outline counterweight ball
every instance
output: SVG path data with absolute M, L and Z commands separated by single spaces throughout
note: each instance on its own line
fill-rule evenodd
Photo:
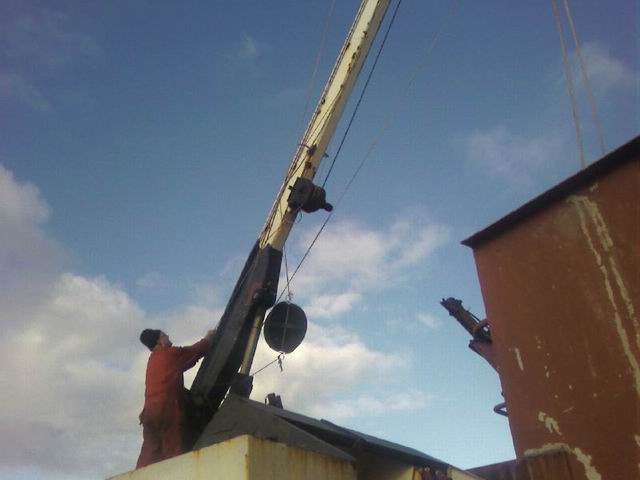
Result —
M 307 328 L 307 321 L 306 316 L 301 307 L 289 302 L 280 302 L 272 308 L 264 323 L 264 337 L 269 347 L 278 352 L 291 353 L 300 345 L 305 336 Z

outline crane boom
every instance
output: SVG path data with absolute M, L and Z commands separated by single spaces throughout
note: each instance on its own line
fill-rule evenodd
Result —
M 388 7 L 390 0 L 363 0 L 310 122 L 302 138 L 261 233 L 245 264 L 221 319 L 210 350 L 203 360 L 191 388 L 200 430 L 215 412 L 229 389 L 237 385 L 238 375 L 248 376 L 266 310 L 275 303 L 283 248 L 300 208 L 291 204 L 290 193 L 299 179 L 312 180 L 324 156 L 329 143 Z
M 364 0 L 361 5 L 311 120 L 301 140 L 286 177 L 272 208 L 260 237 L 260 247 L 269 245 L 278 250 L 282 250 L 298 212 L 290 208 L 287 202 L 288 193 L 299 177 L 313 179 L 337 126 L 345 106 L 387 9 L 390 0 Z

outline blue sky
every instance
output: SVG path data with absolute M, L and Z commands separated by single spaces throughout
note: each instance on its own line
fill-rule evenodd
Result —
M 314 84 L 310 84 L 331 0 L 179 2 L 48 2 L 0 0 L 0 316 L 6 344 L 1 357 L 0 478 L 101 478 L 132 468 L 142 439 L 136 418 L 142 404 L 145 351 L 136 338 L 142 327 L 160 325 L 179 342 L 193 341 L 216 323 L 245 258 L 258 235 L 289 162 L 359 3 L 354 0 L 336 1 Z M 255 399 L 274 389 L 283 395 L 284 406 L 419 449 L 464 468 L 513 458 L 507 421 L 490 411 L 501 399 L 497 374 L 466 347 L 467 335 L 437 304 L 442 297 L 456 296 L 481 317 L 483 305 L 472 256 L 459 242 L 580 168 L 559 42 L 549 2 L 433 2 L 405 0 L 327 187 L 329 201 L 339 198 L 360 161 L 367 161 L 292 284 L 293 298 L 306 309 L 311 325 L 306 342 L 285 360 L 283 373 L 273 366 L 256 377 Z M 638 134 L 637 4 L 631 1 L 605 2 L 589 0 L 572 7 L 609 151 Z M 574 49 L 569 50 L 588 162 L 600 156 Z M 295 266 L 324 218 L 321 212 L 302 217 L 286 246 L 290 266 Z M 276 355 L 261 344 L 254 365 L 264 365 Z M 344 120 L 328 150 L 331 160 L 345 126 Z M 428 49 L 439 30 L 443 29 L 431 54 Z

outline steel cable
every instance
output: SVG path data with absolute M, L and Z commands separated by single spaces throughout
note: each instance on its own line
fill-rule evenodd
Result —
M 382 136 L 390 127 L 395 116 L 393 112 L 388 117 L 379 134 L 375 137 L 367 151 L 342 192 L 334 206 L 334 210 L 329 213 L 320 227 L 291 276 L 289 281 L 292 281 L 309 254 L 322 232 L 340 204 Z M 425 58 L 417 67 L 410 78 L 403 92 L 403 98 L 406 97 L 418 75 L 426 66 L 427 62 L 439 39 L 451 19 L 455 13 L 459 2 L 452 2 L 452 6 L 448 16 L 434 36 L 425 54 Z M 398 8 L 402 0 L 399 0 L 394 13 L 394 18 Z M 284 294 L 284 288 L 277 300 L 281 299 Z M 328 174 L 323 184 L 324 185 L 328 177 Z M 388 30 L 385 35 L 385 39 L 388 34 Z M 335 154 L 338 155 L 339 151 Z
M 590 107 L 591 113 L 597 132 L 602 156 L 606 154 L 603 131 L 600 121 L 587 70 L 587 67 L 583 57 L 582 52 L 569 2 L 569 0 L 564 0 L 564 6 L 579 61 L 583 80 L 587 92 L 587 96 Z
M 369 73 L 350 119 L 342 137 L 335 155 L 322 185 L 323 189 L 332 172 L 333 168 L 340 153 L 356 116 L 367 89 L 387 40 L 388 36 L 395 21 L 399 8 L 403 0 L 399 0 L 397 3 L 391 19 L 388 26 L 376 56 L 371 69 Z
M 551 0 L 552 8 L 560 40 L 562 55 L 566 78 L 568 91 L 570 98 L 578 148 L 581 168 L 586 168 L 585 156 L 581 130 L 579 118 L 577 110 L 577 105 L 573 77 L 565 43 L 561 20 L 556 0 Z

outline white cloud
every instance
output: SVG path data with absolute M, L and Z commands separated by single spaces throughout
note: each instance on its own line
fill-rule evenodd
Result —
M 3 328 L 3 348 L 0 352 L 0 361 L 3 366 L 0 382 L 0 464 L 14 467 L 33 467 L 52 472 L 74 473 L 80 478 L 100 476 L 130 467 L 134 461 L 140 441 L 135 419 L 142 402 L 142 381 L 146 354 L 136 340 L 145 316 L 126 293 L 103 278 L 88 278 L 64 271 L 66 253 L 43 230 L 51 210 L 34 185 L 16 180 L 12 173 L 0 165 L 0 323 Z M 103 455 L 109 445 L 110 455 Z
M 347 221 L 341 221 L 327 226 L 305 261 L 303 268 L 299 272 L 296 278 L 296 288 L 302 291 L 315 293 L 331 284 L 348 282 L 352 288 L 361 288 L 375 284 L 386 272 L 382 271 L 377 267 L 384 261 L 387 243 L 383 232 L 375 231 Z M 300 252 L 307 248 L 315 234 L 316 229 L 312 227 L 307 232 L 298 238 L 297 247 Z
M 434 250 L 446 243 L 449 239 L 449 228 L 442 225 L 428 224 L 420 225 L 416 218 L 409 218 L 396 222 L 391 228 L 390 243 L 390 247 L 396 249 L 398 253 L 396 257 L 392 262 L 392 268 L 396 270 L 418 264 L 424 260 L 432 254 Z
M 47 299 L 18 319 L 22 329 L 5 337 L 0 359 L 3 365 L 3 374 L 0 378 L 0 394 L 3 407 L 0 417 L 1 432 L 0 464 L 19 466 L 37 466 L 45 470 L 73 473 L 81 476 L 102 475 L 131 467 L 139 444 L 139 435 L 135 419 L 142 402 L 141 382 L 146 354 L 137 344 L 137 336 L 143 323 L 143 314 L 126 294 L 103 279 L 89 279 L 65 272 L 52 285 Z M 105 447 L 110 444 L 115 448 L 109 455 L 104 455 Z
M 141 328 L 159 326 L 171 334 L 176 344 L 192 343 L 218 322 L 223 310 L 210 295 L 202 302 L 153 317 L 145 313 L 123 289 L 100 276 L 91 278 L 64 269 L 64 253 L 43 230 L 51 211 L 34 185 L 16 180 L 12 173 L 0 166 L 0 281 L 12 288 L 12 296 L 0 295 L 0 323 L 3 327 L 2 372 L 0 381 L 0 462 L 6 471 L 42 471 L 49 478 L 101 478 L 130 469 L 135 463 L 141 442 L 141 431 L 136 418 L 143 404 L 144 373 L 148 351 L 137 341 Z M 429 397 L 421 392 L 403 389 L 396 383 L 400 372 L 409 370 L 410 361 L 396 353 L 385 353 L 370 348 L 356 335 L 344 329 L 310 324 L 307 340 L 297 350 L 286 358 L 284 375 L 274 366 L 257 376 L 254 398 L 260 399 L 273 390 L 282 394 L 287 408 L 340 421 L 356 415 L 378 415 L 382 410 L 382 405 L 391 402 L 394 409 L 411 410 L 425 407 Z M 359 294 L 347 292 L 318 302 L 317 307 L 332 315 L 349 308 L 359 300 Z M 275 356 L 262 341 L 254 365 L 257 369 Z M 372 253 L 385 253 L 375 247 L 382 235 L 362 230 L 359 235 L 372 238 Z M 351 265 L 344 272 L 358 274 L 361 270 Z M 33 279 L 38 279 L 38 290 L 30 289 Z M 194 368 L 186 378 L 187 386 L 195 374 Z M 209 294 L 217 289 L 207 286 Z M 365 268 L 364 279 L 370 275 Z
M 265 47 L 261 45 L 249 34 L 244 34 L 241 39 L 234 44 L 227 52 L 224 56 L 226 69 L 231 74 L 248 73 L 253 76 L 259 75 L 258 65 L 258 61 L 262 54 Z
M 528 137 L 517 134 L 502 125 L 490 129 L 471 133 L 464 142 L 469 160 L 476 168 L 493 176 L 523 186 L 528 185 L 546 169 L 551 164 L 562 159 L 563 143 L 558 134 L 550 131 L 547 135 Z
M 157 272 L 150 272 L 137 279 L 135 283 L 138 288 L 145 290 L 155 290 L 163 288 L 166 284 L 166 278 L 162 275 Z
M 430 314 L 426 313 L 417 313 L 416 317 L 419 323 L 431 330 L 435 330 L 439 329 L 441 325 L 441 321 L 436 317 Z
M 5 225 L 15 226 L 16 224 L 29 226 L 41 224 L 48 219 L 50 212 L 48 205 L 44 202 L 37 187 L 30 183 L 21 183 L 17 181 L 12 173 L 0 164 L 0 221 Z
M 18 103 L 40 113 L 47 113 L 53 109 L 51 100 L 43 87 L 45 84 L 35 72 L 46 72 L 48 81 L 65 66 L 78 59 L 94 59 L 101 54 L 101 48 L 91 36 L 76 29 L 70 17 L 64 13 L 45 5 L 33 2 L 8 0 L 0 3 L 0 87 L 0 99 Z M 76 84 L 74 94 L 79 90 Z
M 464 146 L 469 163 L 482 173 L 506 182 L 517 189 L 524 189 L 542 180 L 552 179 L 558 170 L 566 172 L 568 168 L 557 168 L 560 163 L 565 162 L 578 166 L 575 133 L 567 94 L 565 73 L 560 62 L 552 67 L 552 83 L 549 87 L 551 94 L 541 110 L 542 114 L 529 125 L 518 130 L 512 126 L 498 125 L 472 132 L 456 141 Z M 621 60 L 613 56 L 605 46 L 596 42 L 585 42 L 581 48 L 596 103 L 600 109 L 601 122 L 606 129 L 606 117 L 602 113 L 614 108 L 614 95 L 637 86 L 637 73 Z M 585 94 L 585 88 L 577 55 L 574 51 L 571 55 L 571 63 L 576 92 L 578 118 L 580 122 L 586 158 L 598 158 L 601 154 L 595 143 L 596 134 Z
M 14 1 L 6 1 L 0 8 L 0 43 L 3 47 L 4 54 L 16 62 L 25 62 L 39 67 L 52 68 L 57 68 L 66 64 L 74 58 L 81 57 L 94 57 L 100 54 L 101 50 L 93 37 L 74 28 L 72 19 L 66 14 L 49 6 L 32 2 Z
M 298 349 L 284 358 L 284 372 L 280 372 L 277 366 L 273 365 L 256 375 L 252 397 L 260 401 L 270 392 L 281 394 L 285 408 L 315 417 L 321 417 L 340 422 L 357 416 L 369 416 L 383 413 L 385 405 L 394 410 L 415 410 L 426 406 L 429 395 L 419 391 L 407 389 L 397 381 L 410 366 L 410 360 L 396 353 L 386 353 L 373 350 L 366 346 L 358 336 L 339 328 L 322 326 L 310 323 L 307 337 Z M 254 363 L 254 371 L 272 361 L 276 355 L 261 340 Z M 357 394 L 363 388 L 377 393 L 374 397 L 371 393 Z
M 210 283 L 198 284 L 194 289 L 194 299 L 196 304 L 199 305 L 213 306 L 218 305 L 224 300 L 222 297 L 220 289 L 218 286 Z
M 242 60 L 246 62 L 252 62 L 258 57 L 259 53 L 258 47 L 255 40 L 249 35 L 245 34 L 242 41 L 241 45 L 237 53 Z
M 0 400 L 4 408 L 0 415 L 0 464 L 19 466 L 37 466 L 45 471 L 58 472 L 72 478 L 101 478 L 133 468 L 141 443 L 141 431 L 136 419 L 143 403 L 144 374 L 148 352 L 137 340 L 142 328 L 157 326 L 167 330 L 176 344 L 188 344 L 199 340 L 205 331 L 217 323 L 222 310 L 193 305 L 167 315 L 151 318 L 142 311 L 124 291 L 102 278 L 88 278 L 70 273 L 61 273 L 51 285 L 46 300 L 26 315 L 19 318 L 21 329 L 4 339 L 5 345 L 0 355 L 4 373 L 0 379 Z M 196 374 L 194 368 L 186 377 L 187 386 Z
M 304 306 L 305 313 L 312 318 L 332 318 L 349 311 L 353 308 L 353 305 L 362 299 L 362 295 L 354 292 L 348 292 L 332 295 L 318 295 L 313 297 L 308 304 Z
M 422 409 L 428 406 L 434 396 L 417 390 L 408 390 L 397 392 L 382 392 L 377 396 L 367 395 L 363 395 L 347 399 L 330 401 L 325 404 L 316 405 L 312 410 L 312 416 L 321 417 L 326 417 L 332 421 L 345 421 L 357 416 L 376 416 L 399 411 L 414 411 Z
M 50 103 L 39 89 L 18 72 L 0 72 L 0 97 L 29 107 L 33 110 L 43 113 L 51 112 L 52 108 Z
M 423 218 L 412 216 L 398 221 L 385 230 L 375 230 L 350 221 L 336 222 L 327 226 L 311 251 L 292 283 L 293 292 L 304 300 L 312 298 L 307 304 L 326 318 L 346 311 L 369 292 L 401 285 L 410 268 L 425 263 L 433 251 L 449 241 L 449 230 L 446 226 L 430 223 Z M 302 235 L 293 239 L 293 248 L 289 251 L 292 258 L 296 253 L 300 259 L 316 232 L 312 226 Z M 340 302 L 332 306 L 331 301 Z
M 61 247 L 47 236 L 43 229 L 44 223 L 50 215 L 50 209 L 35 186 L 26 182 L 20 182 L 5 168 L 0 163 L 0 317 L 4 329 L 12 328 L 20 323 L 20 315 L 33 310 L 48 294 L 51 282 L 55 280 L 58 271 L 66 262 L 67 256 Z
M 637 86 L 637 73 L 632 70 L 629 66 L 619 59 L 614 57 L 604 45 L 596 42 L 587 42 L 581 47 L 582 54 L 589 78 L 590 85 L 593 87 L 596 98 L 606 95 L 612 91 L 617 90 L 633 88 Z M 580 66 L 578 57 L 575 52 L 572 56 L 572 63 L 575 81 L 579 84 L 581 89 L 585 89 L 582 84 L 582 75 L 579 70 Z M 564 82 L 564 72 L 561 80 Z
M 285 87 L 279 91 L 265 98 L 265 105 L 270 108 L 278 110 L 281 109 L 286 109 L 292 111 L 296 111 L 296 109 L 300 109 L 302 104 L 305 100 L 306 93 L 304 89 L 299 87 Z M 306 121 L 306 118 L 302 118 L 302 121 Z

